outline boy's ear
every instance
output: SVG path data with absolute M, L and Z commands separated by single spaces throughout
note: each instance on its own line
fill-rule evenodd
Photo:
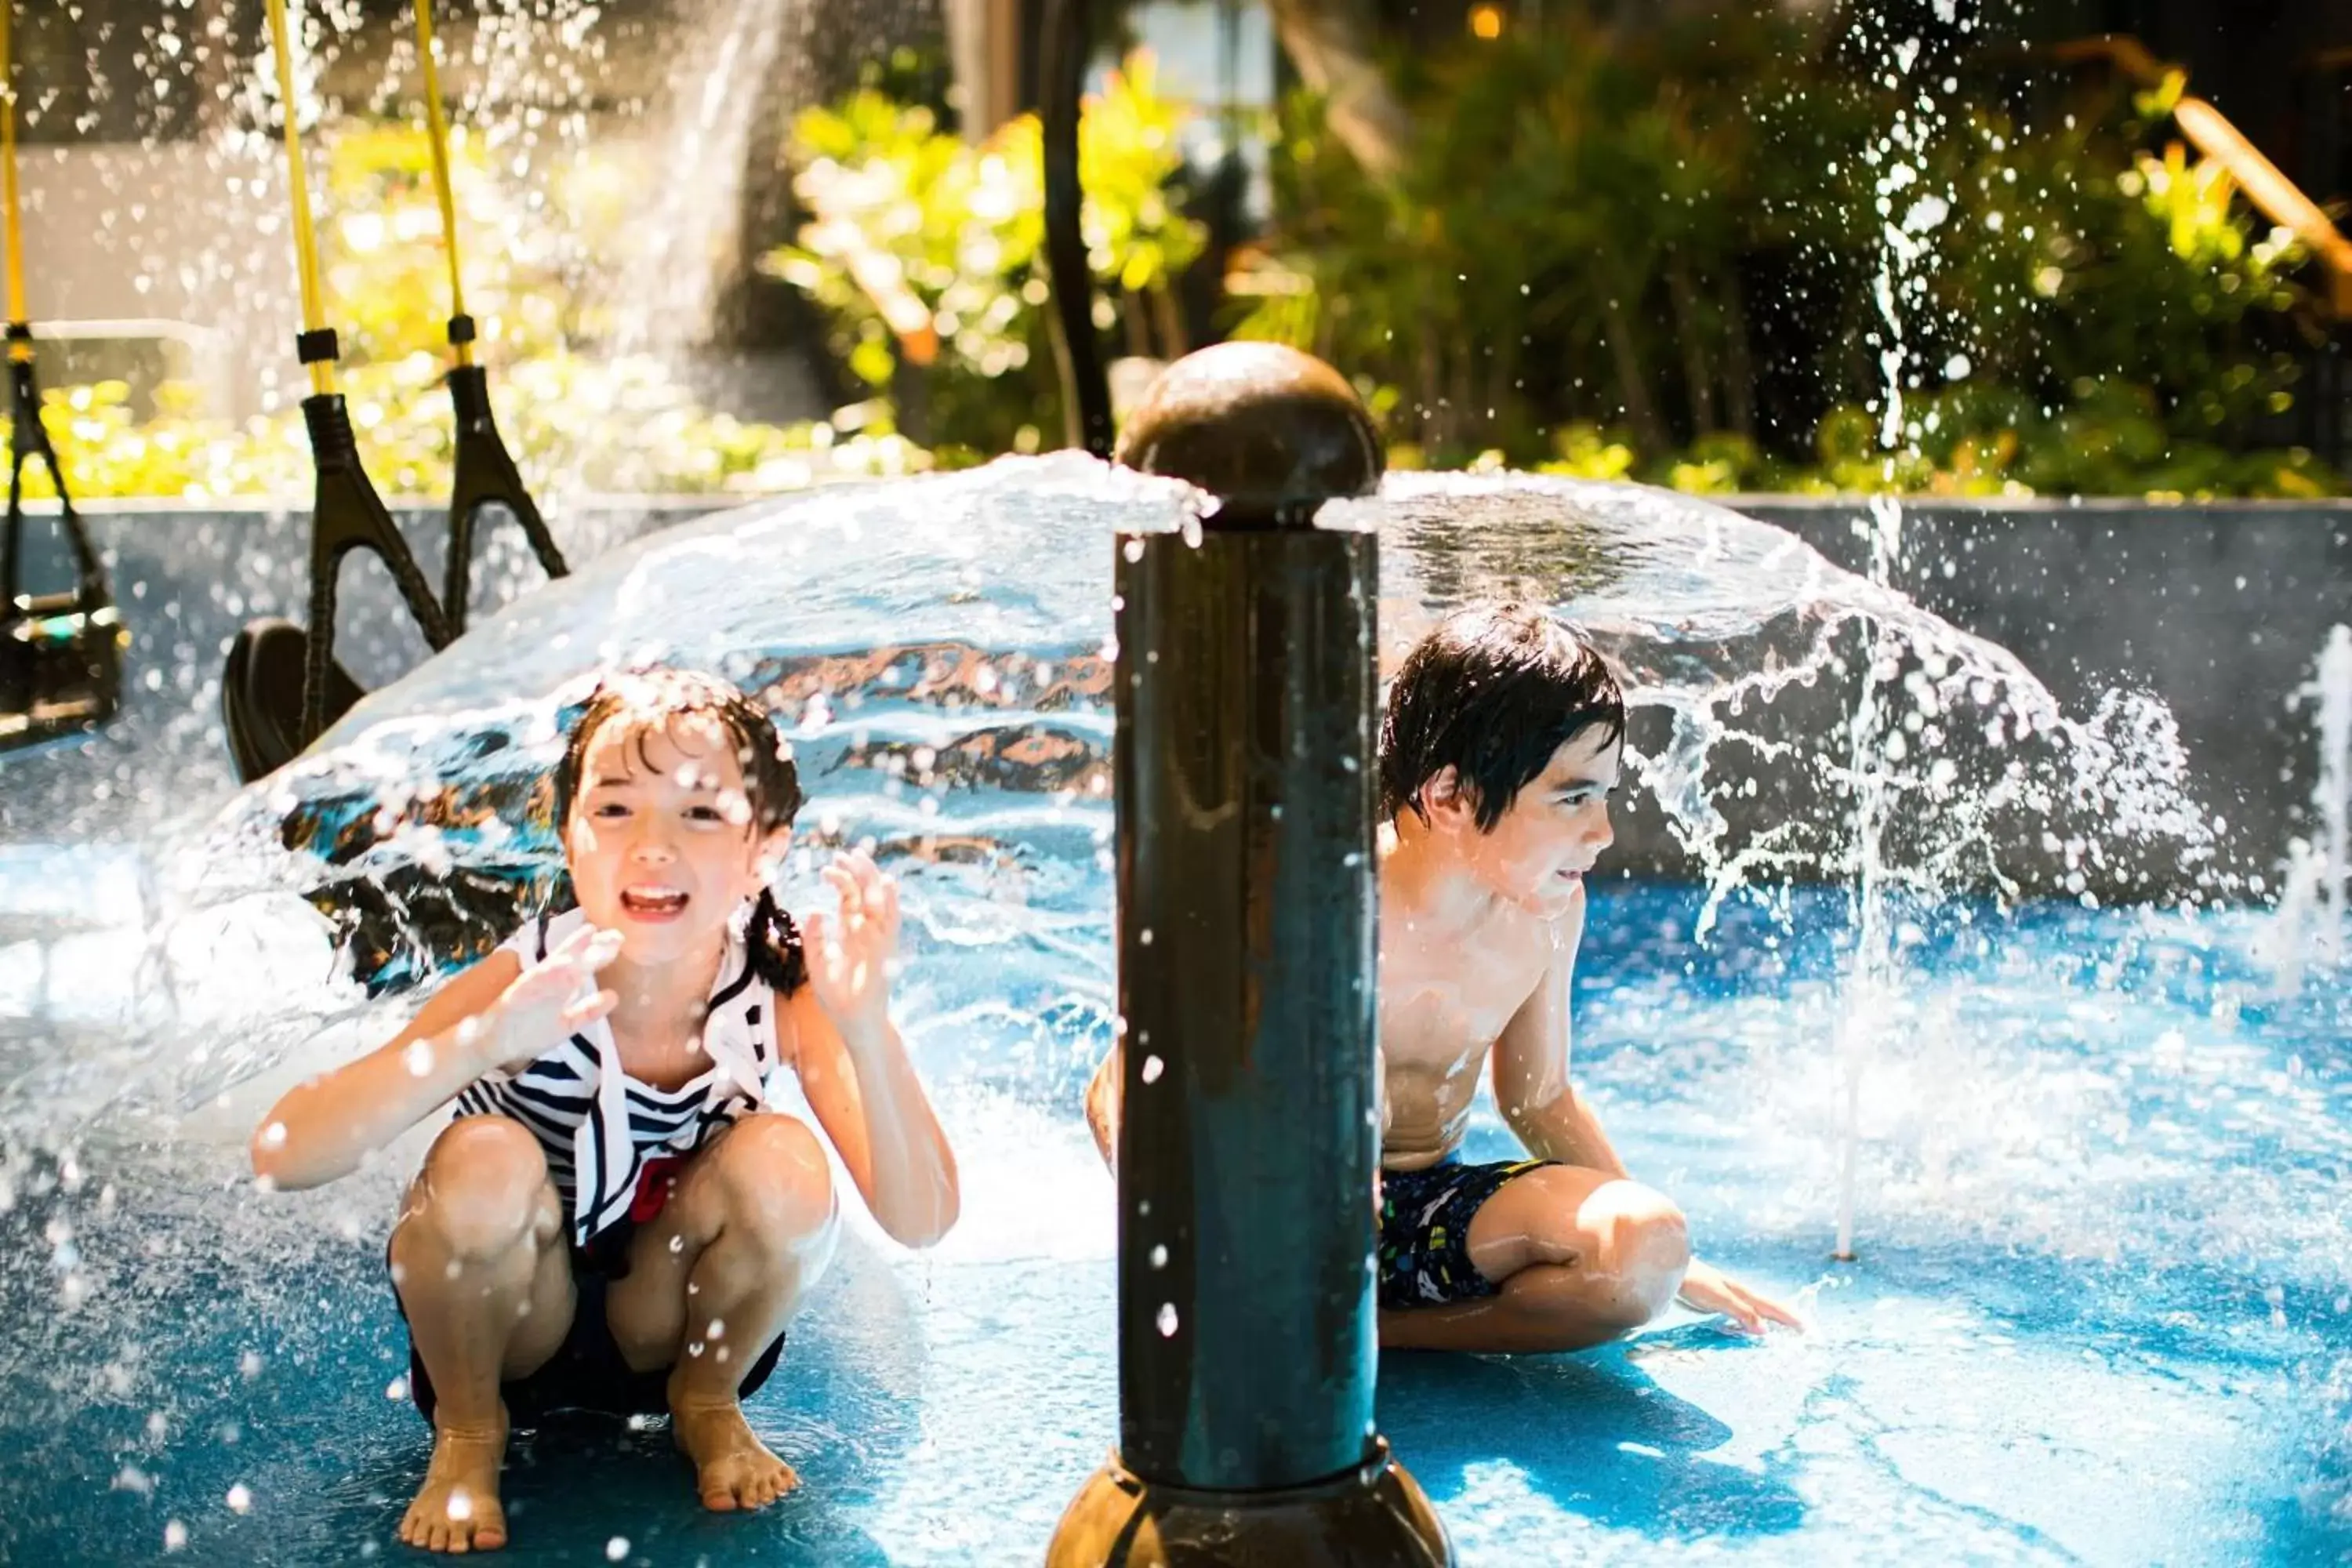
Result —
M 1418 796 L 1431 828 L 1443 831 L 1458 831 L 1475 823 L 1475 802 L 1456 766 L 1448 763 L 1423 784 Z

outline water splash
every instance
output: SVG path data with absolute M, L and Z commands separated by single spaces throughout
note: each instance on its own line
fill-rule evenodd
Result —
M 341 1375 L 354 1303 L 382 1300 L 381 1227 L 429 1123 L 357 1177 L 311 1194 L 260 1195 L 246 1177 L 242 1144 L 277 1091 L 387 1037 L 424 982 L 505 932 L 554 862 L 542 781 L 564 711 L 599 666 L 656 658 L 718 668 L 761 694 L 789 732 L 812 802 L 782 893 L 793 908 L 812 900 L 817 847 L 869 837 L 902 885 L 907 963 L 893 1008 L 964 1158 L 973 1223 L 950 1244 L 974 1263 L 1108 1258 L 1111 1219 L 1083 1195 L 1101 1176 L 1071 1108 L 1112 1034 L 1109 599 L 1115 530 L 1184 530 L 1204 497 L 1068 455 L 751 506 L 640 540 L 478 622 L 459 645 L 370 695 L 299 765 L 230 797 L 212 819 L 146 838 L 120 919 L 54 961 L 31 997 L 0 962 L 0 1303 L 23 1328 L 4 1354 L 8 1436 L 123 1431 L 122 1459 L 148 1477 L 185 1458 L 184 1429 L 251 1416 L 242 1349 L 206 1327 L 222 1310 L 299 1327 L 266 1343 Z M 2030 1246 L 2071 1258 L 2210 1239 L 2214 1117 L 2177 1123 L 2132 1066 L 2160 1027 L 2158 1095 L 2233 1085 L 2233 1171 L 2274 1136 L 2294 1152 L 2287 1173 L 2245 1184 L 2232 1243 L 2329 1282 L 2337 1254 L 2304 1244 L 2343 1164 L 2326 1095 L 2216 1022 L 2238 1005 L 2183 921 L 2116 916 L 2036 946 L 1996 937 L 1985 905 L 1923 890 L 1999 887 L 2025 822 L 2118 855 L 2128 839 L 2179 852 L 2196 815 L 2160 782 L 2178 752 L 2167 734 L 2068 716 L 2014 659 L 1774 530 L 1701 501 L 1633 488 L 1509 476 L 1394 476 L 1356 511 L 1381 531 L 1384 628 L 1394 641 L 1466 599 L 1530 597 L 1581 620 L 1631 679 L 1643 804 L 1689 847 L 1708 889 L 1687 903 L 1601 888 L 1587 982 L 1612 989 L 1580 1003 L 1580 1059 L 1604 1092 L 1643 1089 L 1637 1136 L 1711 1237 L 1804 1234 L 1834 1175 L 1826 1053 L 1850 931 L 1834 900 L 1792 896 L 1784 869 L 1882 868 L 1886 945 L 1968 976 L 1905 983 L 1917 1028 L 1880 1042 L 1855 1114 L 1882 1165 L 1860 1193 L 1876 1248 Z M 359 1420 L 389 1373 L 368 1347 L 355 1380 L 283 1397 Z M 296 1489 L 257 1421 L 250 1451 L 281 1465 L 240 1474 L 258 1519 Z M 1905 750 L 1853 744 L 1857 682 Z M 1814 802 L 1808 809 L 1742 798 L 1768 773 Z M 1994 1114 L 1954 1117 L 1955 1094 Z M 1703 917 L 1718 951 L 1689 942 Z
M 2276 992 L 2289 997 L 2302 990 L 2307 968 L 2314 963 L 2331 967 L 2346 963 L 2347 875 L 2347 840 L 2352 816 L 2352 628 L 2338 624 L 2331 631 L 2315 665 L 2314 678 L 2297 689 L 2289 701 L 2315 709 L 2315 739 L 2317 753 L 2312 805 L 2318 826 L 2317 843 L 2298 837 L 2289 843 L 2278 900 L 2263 951 L 2276 975 Z
M 1903 671 L 1900 632 L 1866 619 L 1860 629 L 1864 674 L 1848 730 L 1854 816 L 1853 893 L 1855 937 L 1834 1044 L 1843 1083 L 1834 1258 L 1850 1262 L 1854 1257 L 1854 1215 L 1860 1156 L 1862 1086 L 1879 1038 L 1898 1022 L 1901 956 L 1894 941 L 1886 847 L 1887 814 L 1899 794 L 1889 773 L 1911 750 L 1901 729 L 1885 729 L 1891 703 L 1881 699 Z M 1878 266 L 1871 293 L 1880 321 L 1873 336 L 1881 379 L 1879 443 L 1891 480 L 1898 451 L 1916 446 L 1922 430 L 1906 419 L 1904 392 L 1920 381 L 1906 323 L 1924 306 L 1938 255 L 1930 237 L 1950 214 L 1952 193 L 1926 188 L 1930 142 L 1948 120 L 1935 94 L 1954 85 L 1917 78 L 1926 46 L 1918 36 L 1885 37 L 1890 21 L 1872 8 L 1861 7 L 1851 24 L 1853 46 L 1888 63 L 1883 83 L 1900 95 L 1886 132 L 1863 153 L 1877 174 L 1874 185 L 1880 225 Z M 1868 581 L 1888 587 L 1904 559 L 1901 509 L 1892 494 L 1873 497 L 1867 516 Z M 1958 8 L 1939 3 L 1936 20 L 1955 25 Z
M 365 1009 L 367 990 L 398 989 L 472 956 L 511 924 L 553 864 L 540 780 L 565 710 L 597 668 L 658 658 L 714 667 L 765 694 L 791 732 L 822 810 L 806 845 L 828 843 L 851 822 L 904 861 L 985 886 L 1034 874 L 1043 845 L 1090 866 L 1108 837 L 1107 612 L 1111 530 L 1181 529 L 1205 501 L 1193 492 L 1066 455 L 869 489 L 753 505 L 623 548 L 489 618 L 454 651 L 368 697 L 308 761 L 236 796 L 215 827 L 155 852 L 169 918 L 150 946 L 155 963 L 215 1007 L 201 1029 L 165 1008 L 124 1065 L 130 1081 L 185 1078 L 174 1102 L 200 1102 Z M 2197 854 L 2203 826 L 2176 785 L 2185 762 L 2165 725 L 2070 717 L 2015 659 L 1864 578 L 1840 571 L 1786 534 L 1703 502 L 1630 488 L 1525 477 L 1396 475 L 1361 509 L 1382 533 L 1384 619 L 1392 648 L 1434 615 L 1474 597 L 1534 597 L 1580 620 L 1626 669 L 1637 715 L 1659 739 L 1631 756 L 1629 770 L 1707 885 L 1702 936 L 1733 900 L 1783 900 L 1789 876 L 1826 871 L 1872 890 L 1856 909 L 1886 972 L 1908 942 L 1901 901 L 2019 887 L 2014 847 L 2030 825 L 2101 857 L 2156 845 L 2168 860 Z M 204 984 L 208 973 L 248 970 L 266 952 L 273 971 L 314 976 L 254 1005 Z M 1789 810 L 1758 810 L 1739 798 L 1763 772 L 1786 783 Z M 940 914 L 940 931 L 988 930 L 995 910 Z M 34 1073 L 14 1092 L 72 1097 Z M 1809 697 L 1840 717 L 1807 732 Z M 89 1063 L 58 1069 L 88 1090 Z
M 775 101 L 771 96 L 787 33 L 804 24 L 801 0 L 708 0 L 704 17 L 677 31 L 677 56 L 669 73 L 666 110 L 642 152 L 647 197 L 623 237 L 626 249 L 606 279 L 615 327 L 611 348 L 620 354 L 672 351 L 706 342 L 713 330 L 722 286 L 742 264 L 741 200 L 751 136 Z
M 2323 951 L 2331 962 L 2340 962 L 2345 955 L 2347 875 L 2352 875 L 2352 862 L 2347 862 L 2347 818 L 2352 816 L 2352 628 L 2339 624 L 2332 629 L 2314 680 L 2301 690 L 2317 708 L 2318 766 L 2313 801 L 2323 827 L 2324 853 L 2320 894 L 2324 911 L 2320 931 Z

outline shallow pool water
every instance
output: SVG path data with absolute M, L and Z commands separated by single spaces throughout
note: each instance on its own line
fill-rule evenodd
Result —
M 1570 1356 L 1384 1359 L 1381 1425 L 1442 1510 L 1466 1564 L 1653 1560 L 1694 1550 L 1760 1561 L 2333 1562 L 2352 1547 L 2352 1256 L 2342 1228 L 2352 1185 L 2352 988 L 2327 984 L 2280 1000 L 2249 953 L 2256 921 L 2043 910 L 1928 931 L 1914 950 L 1904 1018 L 1865 1080 L 1861 1261 L 1828 1262 L 1836 1079 L 1825 1051 L 1842 900 L 1800 898 L 1801 937 L 1744 915 L 1703 948 L 1688 942 L 1695 890 L 1617 884 L 1597 897 L 1577 1000 L 1582 1070 L 1633 1169 L 1686 1205 L 1701 1252 L 1804 1303 L 1813 1331 L 1752 1343 L 1682 1316 L 1612 1350 Z M 1090 1031 L 1007 1013 L 916 1031 L 966 1165 L 966 1223 L 936 1254 L 906 1256 L 864 1227 L 811 1303 L 752 1417 L 807 1479 L 802 1493 L 759 1519 L 702 1517 L 665 1433 L 595 1423 L 521 1442 L 511 1468 L 517 1561 L 992 1563 L 1032 1561 L 1116 1429 L 1109 1184 L 1087 1142 L 1077 1106 Z M 82 1149 L 74 1191 L 47 1166 L 16 1191 L 1 1254 L 10 1356 L 0 1376 L 0 1559 L 20 1563 L 144 1561 L 179 1521 L 193 1562 L 334 1563 L 384 1550 L 426 1456 L 425 1428 L 392 1389 L 405 1355 L 379 1262 L 390 1184 L 373 1176 L 297 1198 L 252 1194 L 226 1152 L 110 1150 Z M 1108 928 L 1076 932 L 1074 996 L 1103 981 Z M 59 1257 L 71 1247 L 85 1298 L 66 1308 Z M 1471 1152 L 1499 1156 L 1509 1138 L 1486 1115 Z
M 1108 525 L 1181 526 L 1182 500 L 1063 462 L 719 518 L 622 552 L 513 610 L 354 714 L 314 766 L 232 800 L 193 757 L 217 736 L 199 719 L 0 763 L 0 788 L 34 784 L 0 824 L 0 1563 L 341 1563 L 387 1554 L 428 1439 L 397 1384 L 406 1355 L 380 1259 L 414 1142 L 337 1186 L 293 1196 L 254 1191 L 240 1146 L 276 1084 L 388 1033 L 418 972 L 462 960 L 467 921 L 418 897 L 454 869 L 509 887 L 546 863 L 527 787 L 578 671 L 635 652 L 738 663 L 793 725 L 820 839 L 877 836 L 906 887 L 908 963 L 896 1010 L 960 1151 L 965 1217 L 930 1254 L 897 1250 L 862 1218 L 751 1414 L 807 1485 L 758 1518 L 704 1517 L 664 1431 L 592 1424 L 520 1440 L 509 1476 L 517 1562 L 1030 1563 L 1116 1432 L 1112 1192 L 1079 1118 L 1083 1082 L 1111 1037 L 1109 806 L 1103 795 Z M 1633 1171 L 1685 1205 L 1701 1254 L 1802 1305 L 1813 1330 L 1751 1343 L 1682 1314 L 1613 1349 L 1573 1356 L 1385 1358 L 1380 1421 L 1474 1566 L 1732 1556 L 1763 1562 L 2331 1563 L 2352 1550 L 2352 976 L 2318 967 L 2286 984 L 2266 911 L 2163 912 L 1933 899 L 1892 908 L 1893 998 L 1841 1036 L 1855 922 L 1844 893 L 1766 884 L 1748 894 L 1600 879 L 1577 984 L 1578 1070 Z M 1644 770 L 1653 787 L 1701 792 L 1724 681 L 1823 653 L 1840 616 L 1907 614 L 1769 529 L 1621 489 L 1511 490 L 1463 538 L 1410 489 L 1383 528 L 1384 593 L 1411 614 L 1528 584 L 1600 625 L 1693 746 Z M 1857 1263 L 1832 1264 L 1843 1037 L 1862 1046 Z M 328 921 L 389 887 L 396 947 L 369 1000 Z M 1914 651 L 2006 680 L 1995 657 L 1909 610 Z M 144 697 L 159 720 L 206 679 L 173 667 Z M 1511 1148 L 1491 1109 L 1473 1127 L 1474 1158 Z M 803 863 L 786 901 L 814 896 Z

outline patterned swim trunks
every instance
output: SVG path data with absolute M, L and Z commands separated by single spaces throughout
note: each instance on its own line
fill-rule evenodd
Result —
M 1474 1215 L 1506 1184 L 1520 1174 L 1558 1162 L 1533 1159 L 1472 1165 L 1453 1155 L 1420 1172 L 1383 1171 L 1377 1305 L 1387 1310 L 1437 1305 L 1494 1295 L 1496 1289 L 1468 1258 L 1468 1232 Z

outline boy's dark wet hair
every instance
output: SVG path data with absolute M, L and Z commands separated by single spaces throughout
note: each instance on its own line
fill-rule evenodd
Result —
M 1622 737 L 1626 712 L 1622 687 L 1607 663 L 1574 629 L 1535 606 L 1506 604 L 1472 606 L 1454 613 L 1412 648 L 1391 683 L 1381 734 L 1379 780 L 1383 820 L 1408 809 L 1427 819 L 1420 796 L 1423 785 L 1450 764 L 1456 769 L 1474 803 L 1475 822 L 1482 832 L 1494 829 L 1519 791 L 1540 775 L 1560 745 L 1594 725 L 1601 726 L 1612 741 Z
M 553 819 L 561 836 L 578 794 L 588 750 L 597 731 L 616 719 L 637 729 L 640 748 L 646 732 L 686 717 L 705 717 L 715 722 L 732 746 L 743 774 L 745 797 L 753 830 L 761 837 L 792 825 L 804 800 L 795 768 L 765 707 L 723 679 L 703 672 L 663 667 L 615 675 L 600 683 L 574 721 L 552 777 Z M 793 993 L 806 976 L 797 927 L 763 886 L 754 905 L 746 933 L 752 970 L 782 995 Z

